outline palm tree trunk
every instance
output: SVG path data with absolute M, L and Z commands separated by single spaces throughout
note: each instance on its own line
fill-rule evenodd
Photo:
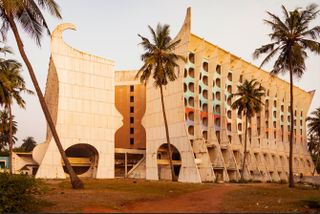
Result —
M 319 159 L 319 152 L 318 150 L 316 162 L 314 168 L 312 175 L 314 176 L 315 172 L 316 171 Z
M 171 170 L 172 177 L 172 181 L 177 181 L 178 178 L 177 177 L 175 174 L 173 165 L 172 160 L 172 156 L 171 145 L 169 136 L 169 132 L 168 127 L 166 115 L 164 103 L 163 92 L 162 85 L 160 85 L 160 92 L 162 108 L 163 116 L 165 125 L 165 129 L 167 142 L 168 148 L 167 152 L 169 160 L 169 162 Z
M 20 53 L 28 69 L 29 73 L 37 94 L 39 100 L 46 119 L 51 131 L 53 137 L 55 141 L 62 158 L 69 173 L 72 185 L 74 189 L 79 189 L 84 188 L 84 184 L 83 183 L 78 177 L 75 173 L 65 153 L 60 141 L 51 116 L 49 110 L 47 106 L 35 75 L 34 71 L 30 62 L 24 50 L 23 42 L 22 41 L 18 32 L 18 30 L 14 21 L 12 15 L 9 14 L 8 17 L 9 22 L 12 30 L 14 34 L 17 45 Z
M 245 164 L 247 153 L 247 137 L 248 121 L 248 117 L 246 114 L 246 118 L 245 123 L 246 123 L 245 128 L 245 140 L 244 151 L 244 155 L 242 167 L 241 176 L 241 180 L 244 180 L 244 176 Z
M 10 164 L 10 174 L 13 174 L 13 142 L 12 138 L 13 136 L 12 125 L 13 121 L 12 123 L 12 118 L 11 103 L 8 104 L 9 115 L 10 119 L 9 117 L 9 148 Z
M 293 138 L 294 122 L 293 105 L 293 76 L 291 64 L 290 67 L 290 88 L 290 110 L 291 118 L 290 116 L 291 122 L 290 136 L 289 153 L 289 187 L 292 188 L 294 187 L 293 167 Z

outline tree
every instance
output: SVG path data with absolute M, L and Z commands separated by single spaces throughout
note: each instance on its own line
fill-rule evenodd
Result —
M 310 139 L 310 140 L 308 144 L 309 148 L 309 151 L 312 153 L 313 152 L 316 157 L 316 161 L 315 166 L 313 173 L 314 174 L 318 165 L 320 148 L 320 108 L 318 108 L 310 114 L 313 115 L 308 117 L 307 116 L 306 121 L 310 122 L 308 124 Z
M 0 16 L 2 24 L 0 31 L 4 39 L 9 29 L 12 30 L 21 56 L 23 59 L 26 65 L 33 84 L 49 127 L 56 144 L 67 169 L 68 170 L 73 188 L 77 189 L 84 187 L 83 183 L 74 172 L 62 146 L 47 105 L 45 101 L 37 80 L 32 66 L 24 49 L 24 46 L 17 27 L 16 22 L 20 23 L 23 30 L 36 41 L 36 43 L 40 46 L 41 37 L 43 36 L 43 29 L 50 35 L 49 29 L 45 19 L 40 9 L 48 10 L 50 14 L 57 18 L 61 18 L 60 10 L 55 0 L 36 0 L 38 1 L 30 0 L 0 0 Z
M 242 165 L 241 176 L 241 180 L 244 180 L 244 175 L 245 165 L 247 153 L 247 139 L 248 123 L 255 114 L 260 112 L 262 109 L 263 102 L 262 104 L 261 98 L 265 95 L 265 91 L 264 87 L 260 86 L 262 85 L 254 79 L 250 80 L 252 81 L 245 80 L 242 84 L 237 86 L 237 92 L 230 95 L 230 97 L 239 97 L 232 103 L 231 108 L 234 109 L 238 109 L 238 114 L 243 114 L 245 117 L 245 136 L 244 153 Z
M 158 24 L 156 30 L 149 26 L 148 27 L 152 35 L 152 39 L 153 43 L 146 38 L 138 34 L 138 35 L 142 40 L 141 44 L 145 51 L 141 56 L 141 58 L 144 64 L 139 70 L 137 74 L 136 73 L 136 78 L 140 78 L 140 82 L 146 84 L 151 75 L 154 80 L 154 86 L 160 89 L 161 102 L 165 128 L 166 137 L 168 148 L 168 155 L 171 171 L 172 177 L 172 181 L 177 181 L 177 176 L 175 175 L 174 168 L 172 162 L 172 150 L 170 140 L 165 108 L 164 102 L 163 91 L 163 86 L 166 86 L 170 81 L 174 81 L 178 78 L 175 72 L 175 69 L 179 68 L 177 61 L 180 59 L 184 61 L 186 60 L 183 56 L 175 54 L 174 51 L 180 40 L 174 41 L 171 39 L 170 34 L 169 25 L 164 25 Z
M 20 148 L 24 151 L 27 152 L 31 152 L 37 144 L 33 137 L 29 137 L 31 136 L 28 137 L 24 139 L 23 138 L 23 143 Z
M 5 109 L 1 111 L 0 112 L 0 151 L 2 151 L 9 154 L 10 155 L 8 151 L 5 149 L 8 147 L 9 143 L 10 133 L 9 134 L 10 124 L 10 117 L 9 112 Z M 17 140 L 17 137 L 16 139 L 15 135 L 17 131 L 17 123 L 14 119 L 14 116 L 12 116 L 12 142 L 14 145 Z
M 269 12 L 267 12 L 271 20 L 263 20 L 273 29 L 269 36 L 272 42 L 272 43 L 264 45 L 254 51 L 253 57 L 256 58 L 263 54 L 267 54 L 266 58 L 261 62 L 260 68 L 276 56 L 277 56 L 271 72 L 272 75 L 277 75 L 281 73 L 283 74 L 289 72 L 290 80 L 290 100 L 291 130 L 293 130 L 294 124 L 293 103 L 293 76 L 302 77 L 305 70 L 305 60 L 308 56 L 306 50 L 310 51 L 314 53 L 320 54 L 320 43 L 316 41 L 320 35 L 320 26 L 316 26 L 311 28 L 309 26 L 311 21 L 315 19 L 319 13 L 315 4 L 311 4 L 305 8 L 307 9 L 296 8 L 295 10 L 288 12 L 286 8 L 282 5 L 282 10 L 285 18 L 282 20 L 277 16 Z M 289 187 L 294 187 L 294 181 L 292 167 L 293 169 L 293 131 L 291 131 L 290 134 L 289 159 Z
M 8 143 L 9 141 L 10 164 L 10 173 L 13 174 L 12 168 L 13 158 L 12 160 L 13 138 L 13 125 L 12 104 L 14 100 L 20 107 L 25 108 L 25 102 L 22 98 L 20 94 L 23 92 L 32 93 L 32 91 L 28 90 L 25 85 L 25 82 L 20 72 L 21 70 L 21 64 L 14 60 L 6 60 L 0 59 L 0 64 L 1 80 L 5 80 L 4 82 L 0 81 L 0 105 L 3 105 L 8 112 L 9 116 L 9 136 Z

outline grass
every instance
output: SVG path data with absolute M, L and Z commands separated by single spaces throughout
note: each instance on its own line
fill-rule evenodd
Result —
M 300 185 L 297 184 L 295 189 L 288 188 L 286 184 L 249 184 L 240 186 L 242 187 L 226 194 L 221 205 L 221 211 L 224 212 L 293 212 L 301 212 L 320 211 L 320 191 L 310 186 Z
M 42 180 L 46 187 L 45 194 L 41 196 L 41 200 L 47 203 L 41 202 L 45 205 L 39 210 L 42 212 L 81 212 L 89 207 L 97 207 L 105 209 L 120 210 L 125 205 L 140 201 L 151 200 L 180 195 L 185 193 L 198 191 L 212 187 L 215 184 L 192 184 L 161 181 L 152 181 L 123 179 L 108 179 L 104 180 L 98 179 L 83 179 L 86 188 L 82 190 L 72 190 L 69 180 Z
M 211 193 L 212 197 L 216 197 L 212 193 L 215 189 L 225 190 L 224 185 L 229 186 L 229 190 L 219 196 L 221 202 L 218 206 L 218 211 L 225 212 L 314 212 L 320 212 L 320 193 L 319 189 L 306 185 L 296 184 L 296 188 L 292 189 L 288 188 L 287 184 L 271 183 L 225 184 L 214 184 L 210 183 L 200 184 L 192 184 L 163 181 L 152 181 L 125 179 L 112 179 L 108 180 L 88 179 L 83 179 L 86 188 L 82 190 L 73 190 L 68 180 L 43 180 L 41 184 L 45 187 L 44 194 L 40 196 L 39 211 L 44 212 L 97 212 L 108 211 L 112 212 L 125 210 L 128 205 L 150 200 L 150 205 L 157 203 L 156 199 L 175 197 L 187 193 L 196 192 L 207 189 L 212 189 Z M 205 200 L 208 205 L 212 200 L 216 200 L 205 195 L 197 196 L 201 200 Z M 202 205 L 196 204 L 202 207 L 195 209 L 210 212 L 206 204 Z M 180 204 L 182 213 L 184 210 L 183 204 Z M 189 198 L 184 203 L 190 204 Z

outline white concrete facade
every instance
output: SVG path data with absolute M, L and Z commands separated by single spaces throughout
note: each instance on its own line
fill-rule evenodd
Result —
M 75 29 L 74 24 L 62 24 L 57 27 L 52 34 L 50 63 L 45 97 L 55 124 L 62 145 L 65 150 L 73 145 L 80 144 L 87 144 L 93 146 L 98 152 L 98 161 L 97 168 L 93 177 L 98 178 L 114 178 L 114 133 L 121 125 L 121 116 L 117 111 L 114 104 L 114 85 L 115 73 L 113 69 L 114 62 L 109 60 L 98 57 L 81 52 L 65 44 L 62 38 L 62 32 L 67 29 Z M 66 176 L 63 170 L 60 154 L 54 140 L 48 130 L 46 142 L 36 147 L 33 152 L 33 156 L 39 165 L 38 171 L 36 175 L 37 178 L 65 178 Z
M 189 8 L 183 25 L 175 40 L 181 40 L 175 52 L 188 58 L 187 62 L 179 61 L 180 72 L 177 80 L 164 87 L 164 98 L 171 142 L 181 156 L 181 165 L 178 180 L 182 182 L 190 182 L 194 183 L 237 180 L 240 178 L 240 167 L 243 155 L 244 128 L 244 119 L 237 116 L 236 110 L 231 110 L 228 95 L 236 90 L 242 78 L 259 80 L 265 88 L 270 89 L 263 102 L 271 102 L 261 113 L 253 118 L 250 127 L 251 134 L 248 140 L 249 153 L 245 173 L 247 179 L 270 181 L 286 180 L 288 171 L 288 122 L 282 119 L 288 117 L 289 90 L 288 83 L 277 78 L 271 78 L 268 73 L 191 33 L 191 11 Z M 62 38 L 62 32 L 66 29 L 76 29 L 72 24 L 62 24 L 55 29 L 52 35 L 50 63 L 45 97 L 62 143 L 65 150 L 74 145 L 85 144 L 93 146 L 98 152 L 98 162 L 92 177 L 99 178 L 114 178 L 115 145 L 114 140 L 116 130 L 122 126 L 122 119 L 115 107 L 115 85 L 135 85 L 140 83 L 134 78 L 134 72 L 113 72 L 114 62 L 78 51 L 65 44 Z M 146 110 L 141 123 L 146 131 L 146 147 L 145 156 L 138 166 L 133 167 L 137 172 L 129 172 L 151 180 L 157 180 L 164 177 L 170 179 L 169 168 L 159 170 L 159 148 L 166 143 L 164 124 L 159 89 L 154 87 L 152 79 L 146 86 Z M 313 169 L 311 157 L 307 149 L 305 120 L 313 94 L 294 87 L 296 118 L 296 142 L 294 146 L 294 172 L 309 175 Z M 33 152 L 33 159 L 40 165 L 36 178 L 65 178 L 60 155 L 49 130 L 46 142 L 37 146 Z M 189 102 L 190 98 L 194 99 L 191 107 Z M 231 82 L 228 78 L 231 73 Z M 165 174 L 160 176 L 160 171 Z

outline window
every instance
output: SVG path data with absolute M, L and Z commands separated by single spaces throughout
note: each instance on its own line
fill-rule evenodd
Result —
M 134 143 L 134 138 L 130 138 L 130 145 L 133 145 Z
M 215 121 L 215 125 L 220 127 L 220 118 L 216 118 Z
M 231 106 L 231 97 L 228 97 L 227 102 L 228 105 Z
M 227 112 L 227 116 L 230 120 L 232 115 L 232 114 L 231 110 L 228 110 Z
M 130 134 L 134 134 L 134 128 L 130 128 Z
M 189 63 L 190 61 L 193 65 L 195 62 L 195 55 L 193 53 L 189 53 Z
M 242 83 L 243 81 L 243 75 L 240 75 L 239 82 Z
M 227 77 L 229 81 L 232 81 L 232 73 L 229 72 Z
M 188 73 L 189 71 L 189 76 L 193 78 L 194 78 L 194 68 L 189 68 Z
M 134 102 L 134 96 L 130 96 L 130 102 Z
M 230 131 L 231 131 L 231 123 L 227 123 L 227 130 Z
M 134 117 L 130 117 L 130 123 L 134 123 Z
M 216 92 L 216 100 L 219 100 L 219 102 L 221 98 L 220 93 L 221 92 Z
M 194 92 L 194 83 L 190 82 L 188 85 L 189 91 Z
M 209 63 L 205 62 L 203 64 L 203 70 L 207 72 L 208 72 L 208 64 Z
M 216 68 L 216 72 L 219 74 L 221 74 L 221 65 L 217 65 Z
M 130 108 L 130 113 L 134 113 L 134 107 L 132 105 Z
M 221 110 L 220 112 L 220 105 L 216 105 L 216 113 L 219 114 L 220 114 Z
M 207 76 L 203 76 L 203 83 L 206 85 L 208 85 L 208 77 Z
M 227 86 L 227 91 L 230 93 L 232 93 L 232 86 L 230 85 Z
M 132 84 L 130 87 L 130 92 L 134 92 L 134 86 Z
M 221 87 L 221 82 L 219 78 L 217 78 L 216 81 L 216 85 L 217 87 Z

